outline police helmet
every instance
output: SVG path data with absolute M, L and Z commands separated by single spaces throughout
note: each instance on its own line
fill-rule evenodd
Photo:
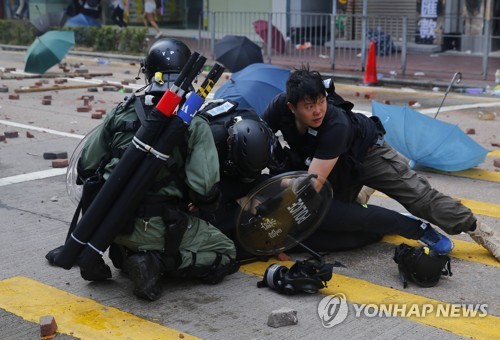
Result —
M 236 117 L 237 121 L 228 129 L 230 144 L 229 157 L 230 163 L 226 165 L 226 169 L 231 173 L 244 178 L 255 178 L 268 166 L 271 156 L 274 135 L 265 122 L 261 120 L 251 119 L 241 119 L 241 117 Z
M 153 89 L 153 92 L 165 92 L 170 86 L 170 82 L 174 81 L 190 57 L 191 56 L 191 52 L 187 45 L 181 41 L 173 38 L 165 38 L 157 41 L 150 48 L 147 56 L 141 64 L 143 73 L 145 73 L 147 82 L 152 83 L 152 88 L 158 87 L 157 89 Z M 160 72 L 160 77 L 158 77 L 158 72 Z

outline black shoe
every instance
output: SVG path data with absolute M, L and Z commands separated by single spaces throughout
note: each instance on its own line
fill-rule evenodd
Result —
M 136 254 L 135 254 L 127 258 L 124 263 L 124 269 L 128 274 L 134 283 L 134 287 L 133 292 L 137 297 L 153 301 L 157 300 L 161 296 L 162 290 L 160 279 L 161 277 L 161 270 L 157 262 L 149 252 L 145 252 Z
M 62 245 L 48 252 L 45 256 L 45 257 L 48 261 L 50 265 L 55 265 L 55 259 L 62 251 L 64 247 L 64 245 Z
M 102 281 L 111 278 L 112 276 L 110 268 L 104 261 L 101 257 L 100 260 L 98 264 L 89 268 L 84 267 L 80 267 L 80 272 L 81 276 L 84 280 L 91 281 Z

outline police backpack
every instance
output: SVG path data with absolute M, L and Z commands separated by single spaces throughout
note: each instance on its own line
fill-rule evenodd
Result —
M 438 283 L 441 276 L 452 276 L 450 261 L 450 257 L 446 255 L 441 255 L 429 250 L 427 247 L 412 247 L 403 243 L 395 248 L 395 253 L 393 259 L 398 265 L 400 278 L 403 283 L 403 287 L 406 288 L 409 280 L 422 287 L 433 287 Z

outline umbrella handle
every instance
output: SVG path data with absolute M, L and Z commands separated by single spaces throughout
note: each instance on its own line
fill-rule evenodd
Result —
M 436 113 L 434 117 L 435 120 L 444 102 L 447 95 L 451 88 L 452 84 L 456 81 L 457 84 L 461 82 L 462 76 L 463 75 L 459 72 L 456 72 L 453 77 L 450 83 L 449 84 L 444 96 Z

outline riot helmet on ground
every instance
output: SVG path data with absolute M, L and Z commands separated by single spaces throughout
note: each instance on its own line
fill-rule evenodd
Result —
M 169 87 L 170 89 L 171 82 L 175 81 L 178 75 L 191 55 L 191 51 L 186 44 L 179 40 L 171 38 L 165 38 L 157 41 L 150 48 L 147 56 L 141 64 L 141 70 L 146 76 L 146 82 L 151 83 L 150 88 L 145 91 L 152 94 L 157 93 L 164 93 Z
M 229 137 L 229 149 L 228 162 L 224 165 L 223 171 L 233 175 L 238 175 L 239 177 L 252 179 L 257 177 L 268 165 L 271 158 L 272 148 L 274 144 L 274 135 L 265 122 L 261 120 L 251 119 L 245 119 L 240 116 L 233 118 L 237 121 L 228 129 Z

